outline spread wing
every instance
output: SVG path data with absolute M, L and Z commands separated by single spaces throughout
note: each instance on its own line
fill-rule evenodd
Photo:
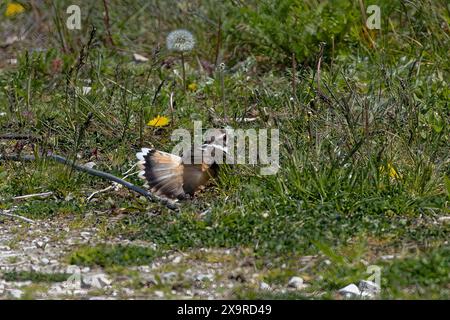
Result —
M 180 199 L 184 198 L 186 194 L 192 195 L 199 187 L 207 183 L 210 178 L 216 175 L 217 169 L 217 164 L 209 165 L 203 162 L 194 160 L 183 163 L 183 159 L 175 155 L 152 149 L 143 148 L 141 152 L 135 154 L 139 160 L 138 164 L 141 170 L 138 176 L 146 180 L 146 183 L 152 192 L 160 196 Z
M 211 131 L 204 143 L 194 154 L 183 154 L 182 157 L 153 149 L 143 148 L 141 152 L 137 153 L 138 163 L 141 170 L 139 176 L 146 180 L 148 186 L 152 192 L 160 196 L 179 199 L 185 198 L 186 194 L 193 195 L 201 186 L 206 184 L 211 178 L 216 176 L 218 169 L 217 159 L 223 155 L 223 152 L 228 152 L 227 143 L 227 130 L 221 129 L 215 131 Z
M 178 156 L 153 149 L 142 148 L 142 151 L 136 154 L 136 155 L 139 160 L 138 164 L 141 170 L 138 176 L 146 180 L 148 186 L 152 192 L 160 196 L 164 196 L 170 198 L 181 198 L 184 196 L 183 183 L 183 166 L 182 159 Z

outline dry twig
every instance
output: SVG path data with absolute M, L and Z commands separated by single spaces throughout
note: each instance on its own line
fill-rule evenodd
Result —
M 174 201 L 160 197 L 150 193 L 144 189 L 133 184 L 129 182 L 119 178 L 111 174 L 90 168 L 86 166 L 76 164 L 75 162 L 67 159 L 61 156 L 52 154 L 49 154 L 44 157 L 54 160 L 59 163 L 64 164 L 70 166 L 74 169 L 80 171 L 111 181 L 115 182 L 123 186 L 142 195 L 148 199 L 153 202 L 158 202 L 164 205 L 169 209 L 177 211 L 179 208 L 177 204 Z M 0 155 L 0 161 L 34 161 L 36 160 L 35 156 L 31 155 Z
M 15 214 L 9 212 L 1 211 L 0 209 L 0 215 L 1 215 L 13 218 L 17 218 L 25 221 L 29 223 L 34 223 L 35 221 L 31 219 Z

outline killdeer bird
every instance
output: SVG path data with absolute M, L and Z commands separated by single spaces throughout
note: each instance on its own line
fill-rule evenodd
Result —
M 221 156 L 228 151 L 226 145 L 226 132 L 220 129 L 220 134 L 214 136 L 202 144 L 196 152 L 191 153 L 180 156 L 150 148 L 143 148 L 136 155 L 139 161 L 138 164 L 140 171 L 138 176 L 146 181 L 146 186 L 156 195 L 171 199 L 185 199 L 190 197 L 198 190 L 216 177 L 219 169 L 219 165 L 216 160 L 216 155 Z

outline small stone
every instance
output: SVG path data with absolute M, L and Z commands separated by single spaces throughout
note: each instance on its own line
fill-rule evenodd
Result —
M 141 272 L 148 273 L 151 271 L 151 267 L 147 265 L 141 265 L 143 266 L 139 266 L 138 265 L 137 270 Z
M 153 292 L 155 293 L 154 294 L 159 298 L 163 298 L 164 296 L 164 292 L 157 290 Z
M 164 273 L 161 278 L 162 278 L 163 282 L 171 282 L 175 280 L 177 276 L 177 273 L 175 272 L 167 272 L 169 273 Z
M 343 288 L 338 291 L 339 293 L 347 298 L 351 298 L 362 295 L 358 287 L 354 284 L 350 284 Z
M 35 244 L 36 247 L 40 249 L 44 249 L 46 245 L 46 242 L 42 241 L 36 241 Z
M 141 275 L 141 279 L 140 283 L 145 286 L 157 285 L 158 283 L 154 275 L 152 274 L 143 274 L 145 275 Z
M 47 294 L 52 295 L 58 295 L 63 293 L 64 291 L 63 287 L 58 284 L 53 284 L 51 286 L 47 292 Z
M 106 274 L 100 273 L 98 274 L 88 275 L 82 277 L 82 286 L 85 288 L 94 288 L 101 289 L 107 286 L 111 285 L 111 281 Z
M 147 62 L 149 59 L 139 54 L 135 53 L 134 52 L 133 57 L 134 61 L 137 62 Z
M 76 295 L 87 295 L 88 291 L 87 290 L 79 289 L 75 289 L 74 291 L 73 289 L 73 294 Z
M 361 296 L 362 298 L 371 299 L 375 297 L 375 296 L 369 292 L 363 291 L 361 292 Z
M 264 282 L 261 282 L 260 285 L 260 290 L 271 290 L 271 289 L 270 285 Z
M 199 274 L 195 275 L 194 279 L 197 281 L 213 281 L 214 279 L 214 275 L 210 274 Z
M 77 274 L 81 273 L 80 267 L 76 265 L 68 265 L 66 269 L 66 273 L 71 274 Z
M 175 264 L 179 264 L 181 262 L 182 258 L 181 256 L 177 256 L 171 261 Z
M 150 265 L 152 266 L 150 266 L 152 270 L 157 269 L 158 268 L 160 264 L 156 262 L 155 262 Z
M 47 258 L 42 258 L 41 261 L 44 265 L 46 265 L 50 263 L 50 260 Z
M 302 278 L 297 276 L 295 276 L 291 278 L 288 283 L 288 287 L 298 289 L 296 290 L 303 289 L 305 286 Z
M 20 299 L 22 297 L 23 293 L 23 291 L 18 289 L 11 289 L 10 288 L 9 293 L 12 297 L 16 299 Z
M 88 239 L 91 235 L 91 233 L 89 232 L 82 232 L 80 233 L 81 237 L 82 237 L 86 239 Z
M 7 37 L 5 42 L 4 45 L 8 46 L 20 40 L 16 35 L 12 35 L 14 36 L 9 36 Z
M 134 290 L 133 290 L 129 288 L 122 288 L 122 293 L 127 296 L 131 296 L 134 295 Z
M 42 270 L 41 269 L 38 265 L 31 265 L 30 270 L 31 268 L 31 271 L 38 273 Z

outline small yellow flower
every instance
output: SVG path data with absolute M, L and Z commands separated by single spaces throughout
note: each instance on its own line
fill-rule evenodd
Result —
M 388 166 L 389 174 L 389 175 L 391 178 L 398 179 L 400 178 L 400 176 L 393 165 L 390 163 L 388 163 L 387 168 Z
M 188 85 L 188 89 L 193 92 L 197 90 L 197 84 L 195 83 L 191 83 Z
M 25 9 L 20 3 L 16 3 L 12 2 L 7 4 L 7 7 L 5 12 L 5 16 L 8 17 L 12 17 L 25 11 Z
M 387 172 L 391 178 L 396 179 L 400 179 L 400 175 L 399 174 L 392 163 L 390 162 L 388 162 L 386 166 L 381 166 L 380 168 L 380 172 L 384 173 L 386 168 L 387 170 Z
M 158 116 L 151 120 L 147 123 L 148 126 L 157 127 L 161 127 L 166 126 L 168 125 L 170 121 L 167 117 L 158 115 Z

